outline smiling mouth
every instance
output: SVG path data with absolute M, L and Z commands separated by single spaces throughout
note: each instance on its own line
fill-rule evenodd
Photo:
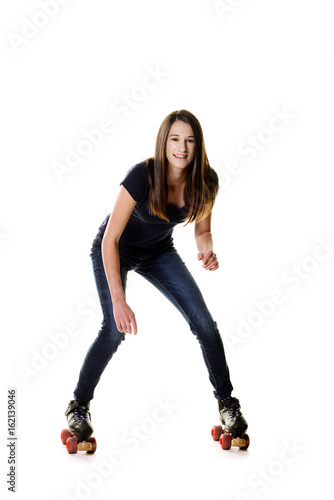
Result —
M 186 159 L 187 157 L 187 155 L 178 155 L 174 154 L 174 157 L 181 159 Z

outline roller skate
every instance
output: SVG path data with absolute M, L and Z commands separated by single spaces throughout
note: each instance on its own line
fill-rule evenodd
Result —
M 218 399 L 218 404 L 220 419 L 223 426 L 214 426 L 211 430 L 212 437 L 215 441 L 219 440 L 222 449 L 227 450 L 231 448 L 231 446 L 237 446 L 241 450 L 246 450 L 249 446 L 250 443 L 249 436 L 245 433 L 248 426 L 247 422 L 241 413 L 239 401 L 238 399 L 228 395 L 226 398 Z
M 94 453 L 96 450 L 96 441 L 94 437 L 91 437 L 93 433 L 93 428 L 91 422 L 91 415 L 89 411 L 90 403 L 77 400 L 71 400 L 65 413 L 68 423 L 68 429 L 62 429 L 61 436 L 62 443 L 67 445 L 66 446 L 68 453 L 73 454 L 77 453 L 77 451 L 85 451 L 90 454 Z

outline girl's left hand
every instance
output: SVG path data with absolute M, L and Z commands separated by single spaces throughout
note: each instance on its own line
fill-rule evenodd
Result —
M 215 253 L 214 254 L 212 250 L 201 253 L 198 253 L 198 260 L 202 260 L 204 270 L 205 269 L 211 271 L 213 271 L 219 268 L 219 265 L 217 257 Z

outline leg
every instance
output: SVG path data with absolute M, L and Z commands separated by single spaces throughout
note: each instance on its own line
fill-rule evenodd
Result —
M 87 353 L 81 369 L 78 382 L 74 392 L 75 398 L 82 401 L 90 401 L 93 397 L 94 390 L 105 368 L 120 344 L 125 338 L 125 334 L 118 331 L 114 319 L 112 302 L 109 287 L 104 269 L 102 257 L 101 242 L 100 238 L 95 238 L 91 251 L 92 264 L 100 301 L 103 313 L 102 327 Z M 122 284 L 124 292 L 126 288 L 126 280 L 129 267 L 120 258 L 120 271 Z
M 228 366 L 227 366 L 223 344 L 216 323 L 213 319 L 206 305 L 201 292 L 192 276 L 176 250 L 165 253 L 152 261 L 140 264 L 136 271 L 151 283 L 165 295 L 177 308 L 189 324 L 191 330 L 197 338 L 200 344 L 205 363 L 209 373 L 209 378 L 214 388 L 214 395 L 217 399 L 230 395 L 233 389 L 230 379 Z

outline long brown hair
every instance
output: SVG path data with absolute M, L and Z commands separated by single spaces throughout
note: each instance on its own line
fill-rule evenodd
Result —
M 193 114 L 186 110 L 182 109 L 171 113 L 164 119 L 159 129 L 156 140 L 154 157 L 147 158 L 147 164 L 150 187 L 149 202 L 149 209 L 151 213 L 163 219 L 169 221 L 166 212 L 166 204 L 168 192 L 167 179 L 167 168 L 168 162 L 166 156 L 166 144 L 169 132 L 171 127 L 176 120 L 181 120 L 191 126 L 195 137 L 195 156 L 193 161 L 189 166 L 188 174 L 186 184 L 184 190 L 184 199 L 187 210 L 187 216 L 185 217 L 186 225 L 190 222 L 201 220 L 211 213 L 219 188 L 219 183 L 217 174 L 210 165 L 207 157 L 202 129 L 198 120 Z

